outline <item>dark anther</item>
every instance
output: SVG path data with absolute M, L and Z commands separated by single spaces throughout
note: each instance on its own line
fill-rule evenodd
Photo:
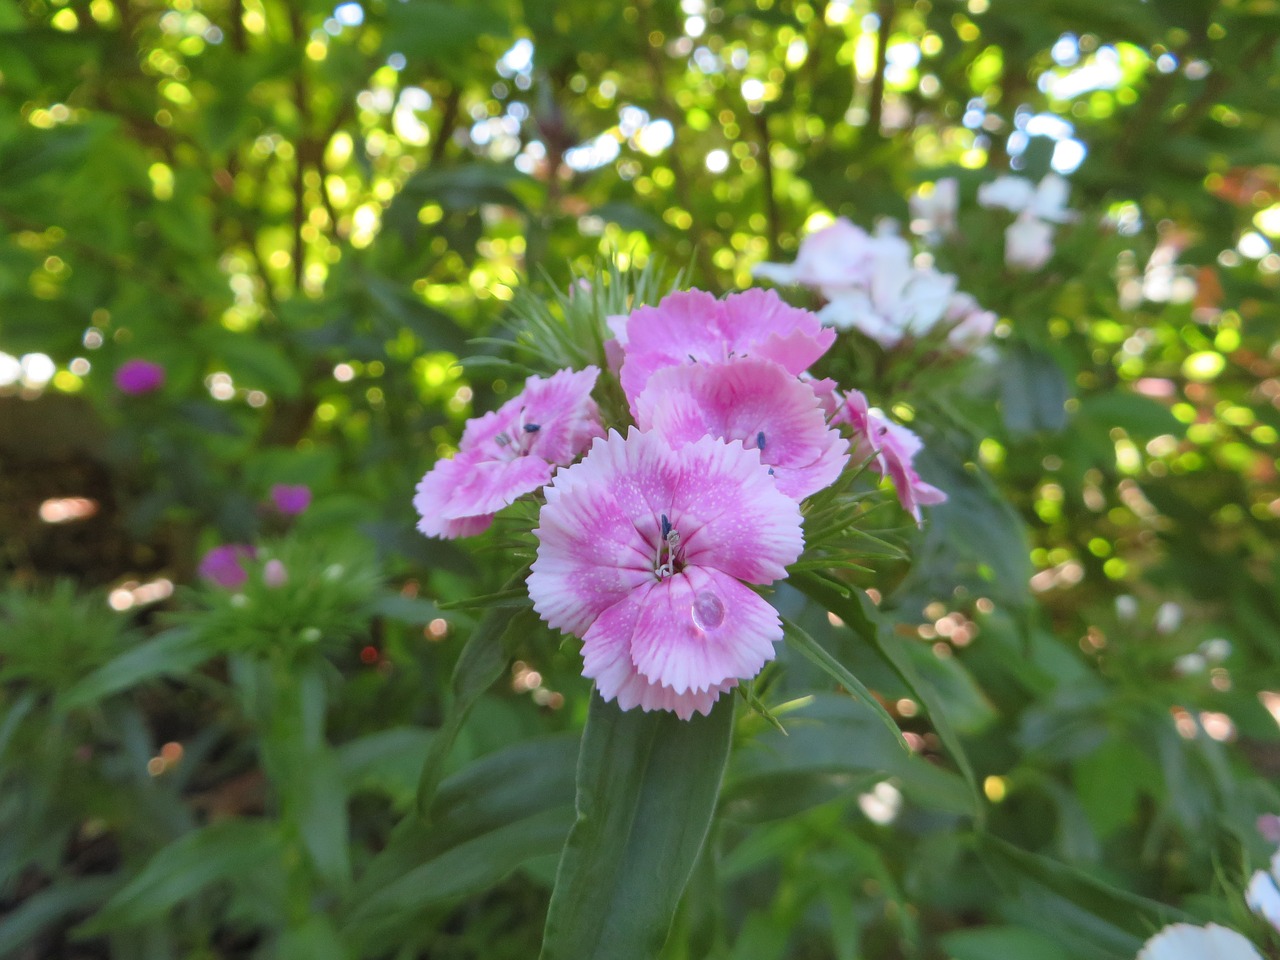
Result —
M 765 435 L 763 431 L 758 432 L 756 437 L 758 450 L 763 451 L 766 445 Z
M 540 424 L 534 424 L 525 424 L 522 429 L 527 433 L 535 433 L 541 429 Z
M 663 514 L 661 517 L 661 535 L 664 540 L 668 537 L 672 529 L 672 527 L 667 515 Z

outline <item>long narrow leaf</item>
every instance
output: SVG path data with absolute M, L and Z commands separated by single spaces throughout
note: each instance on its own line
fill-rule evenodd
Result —
M 784 638 L 791 646 L 843 686 L 853 697 L 869 706 L 892 733 L 905 751 L 911 751 L 897 723 L 871 691 L 853 674 L 796 623 L 783 618 Z
M 577 818 L 564 847 L 546 924 L 541 960 L 652 960 L 665 943 L 681 896 L 705 842 L 716 804 L 731 740 L 734 697 L 723 697 L 708 716 L 682 721 L 669 712 L 624 711 L 593 694 L 578 765 Z
M 980 817 L 982 809 L 974 772 L 957 734 L 949 722 L 936 691 L 920 677 L 914 665 L 898 645 L 897 639 L 877 623 L 878 617 L 870 601 L 862 591 L 844 589 L 814 574 L 804 573 L 792 576 L 791 581 L 796 588 L 841 618 L 849 627 L 866 640 L 923 705 L 941 741 L 951 755 L 973 794 L 975 813 Z

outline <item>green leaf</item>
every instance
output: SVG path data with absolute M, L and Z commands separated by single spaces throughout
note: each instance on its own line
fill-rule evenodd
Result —
M 58 700 L 58 706 L 66 711 L 90 704 L 159 676 L 179 676 L 189 672 L 209 658 L 213 653 L 197 632 L 181 628 L 166 631 L 134 647 L 90 673 L 65 692 Z
M 410 806 L 416 794 L 417 781 L 433 735 L 431 731 L 414 727 L 396 727 L 366 735 L 343 745 L 337 750 L 338 762 L 344 784 L 349 792 L 361 790 L 376 790 L 387 794 L 398 808 Z
M 792 585 L 842 619 L 847 626 L 869 643 L 924 707 L 939 737 L 969 785 L 973 798 L 973 813 L 980 818 L 982 811 L 975 775 L 965 752 L 947 717 L 937 692 L 921 678 L 912 661 L 889 630 L 881 623 L 879 613 L 863 591 L 837 584 L 815 575 L 806 573 L 794 575 L 791 579 Z
M 181 837 L 155 854 L 142 870 L 78 931 L 81 935 L 92 936 L 120 928 L 141 925 L 161 918 L 174 906 L 192 897 L 216 881 L 233 881 L 241 875 L 262 869 L 265 862 L 278 861 L 283 854 L 281 839 L 274 824 L 258 821 L 233 820 L 214 823 Z
M 995 958 L 1017 958 L 1021 960 L 1072 960 L 1071 956 L 1056 942 L 1044 934 L 1021 927 L 1007 926 L 996 927 L 992 926 L 952 932 L 943 936 L 941 942 L 948 955 L 955 960 L 991 960 Z
M 910 748 L 896 722 L 873 693 L 865 685 L 797 624 L 783 618 L 784 638 L 788 644 L 816 665 L 847 690 L 854 699 L 866 705 L 892 733 L 903 750 L 909 752 Z
M 102 901 L 118 886 L 117 878 L 96 876 L 65 881 L 46 888 L 30 896 L 0 920 L 0 956 L 10 956 L 47 928 L 55 924 L 65 928 L 69 915 L 86 909 Z
M 1167 924 L 1178 922 L 1196 922 L 1194 918 L 1183 912 L 1113 886 L 1074 867 L 1019 848 L 992 835 L 980 835 L 979 851 L 989 867 L 997 876 L 1029 884 L 1075 908 L 1083 921 L 1075 924 L 1098 942 L 1098 948 L 1132 957 L 1151 932 Z M 1071 923 L 1071 911 L 1053 911 L 1060 914 L 1062 923 Z
M 723 816 L 743 822 L 757 822 L 789 816 L 853 792 L 861 792 L 892 776 L 911 800 L 923 808 L 964 815 L 972 811 L 972 794 L 961 777 L 901 748 L 901 739 L 885 730 L 881 719 L 868 707 L 841 694 L 818 693 L 787 709 L 787 736 L 766 729 L 734 752 L 721 794 L 720 811 Z
M 429 815 L 434 795 L 444 771 L 444 764 L 467 716 L 477 700 L 505 673 L 509 659 L 504 639 L 509 633 L 518 636 L 526 630 L 533 611 L 527 609 L 513 612 L 509 609 L 498 607 L 490 610 L 468 640 L 457 661 L 451 680 L 453 698 L 444 722 L 431 741 L 418 784 L 418 811 L 424 818 Z M 522 570 L 511 582 L 522 581 L 527 571 Z
M 1070 395 L 1069 385 L 1059 364 L 1048 354 L 1031 348 L 1024 344 L 1016 344 L 1007 351 L 1003 361 L 1000 381 L 1002 406 L 1005 422 L 1010 432 L 1016 435 L 1026 435 L 1041 431 L 1060 431 L 1066 424 L 1065 404 Z
M 724 696 L 708 716 L 683 721 L 667 711 L 625 711 L 593 694 L 578 764 L 577 818 L 564 848 L 549 909 L 541 960 L 652 960 L 666 940 L 677 906 L 709 830 L 730 745 L 734 698 Z

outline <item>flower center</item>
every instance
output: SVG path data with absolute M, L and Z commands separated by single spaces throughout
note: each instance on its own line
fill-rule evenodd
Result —
M 680 533 L 672 527 L 667 515 L 663 514 L 661 518 L 661 535 L 655 560 L 655 574 L 659 581 L 680 572 L 684 566 L 683 558 L 680 552 Z
M 541 428 L 541 424 L 531 423 L 523 423 L 523 412 L 520 424 L 509 432 L 496 435 L 492 440 L 500 450 L 501 458 L 510 460 L 529 455 L 533 441 Z

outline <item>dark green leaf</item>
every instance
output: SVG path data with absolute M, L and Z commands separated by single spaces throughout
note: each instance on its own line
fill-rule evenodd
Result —
M 593 694 L 578 767 L 577 818 L 563 851 L 547 920 L 541 960 L 652 960 L 665 942 L 678 902 L 704 843 L 717 800 L 732 733 L 733 697 L 723 697 L 708 716 L 682 721 L 667 711 L 625 711 Z

